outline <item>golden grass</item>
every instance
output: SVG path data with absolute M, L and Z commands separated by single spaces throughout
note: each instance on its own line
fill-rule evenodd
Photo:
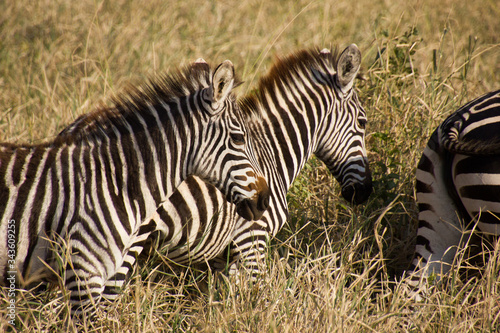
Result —
M 461 279 L 458 270 L 423 303 L 415 303 L 407 299 L 396 281 L 411 260 L 416 224 L 413 183 L 416 164 L 431 132 L 449 114 L 466 101 L 499 87 L 500 77 L 500 9 L 495 0 L 474 1 L 344 1 L 172 1 L 20 1 L 0 1 L 0 141 L 37 142 L 53 137 L 70 122 L 129 83 L 139 82 L 156 73 L 166 71 L 202 57 L 214 64 L 230 58 L 245 83 L 237 92 L 241 95 L 252 89 L 258 77 L 266 72 L 275 57 L 306 47 L 357 44 L 362 51 L 366 80 L 357 84 L 369 118 L 367 142 L 373 171 L 375 192 L 364 206 L 351 207 L 339 197 L 338 187 L 318 160 L 311 160 L 289 192 L 290 222 L 272 243 L 267 262 L 269 268 L 264 278 L 254 286 L 244 280 L 239 284 L 192 269 L 171 271 L 158 255 L 139 266 L 118 301 L 110 307 L 107 315 L 114 318 L 83 322 L 79 327 L 69 319 L 66 303 L 57 289 L 34 295 L 26 291 L 17 292 L 17 328 L 26 332 L 51 331 L 110 331 L 309 332 L 388 332 L 393 331 L 432 332 L 497 331 L 500 327 L 500 290 L 498 245 L 484 269 L 471 279 Z M 0 330 L 7 330 L 6 309 L 0 305 Z M 468 263 L 459 257 L 456 265 L 465 267 Z

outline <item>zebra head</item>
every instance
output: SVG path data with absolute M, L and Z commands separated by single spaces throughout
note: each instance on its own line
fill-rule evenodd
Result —
M 228 59 L 218 66 L 214 72 L 209 86 L 202 92 L 206 113 L 208 114 L 207 123 L 202 125 L 202 130 L 199 134 L 200 142 L 193 163 L 194 168 L 192 173 L 213 184 L 224 194 L 229 202 L 236 204 L 236 211 L 244 218 L 248 220 L 260 219 L 264 212 L 269 206 L 270 190 L 251 148 L 247 143 L 247 133 L 239 107 L 231 91 L 235 83 L 234 70 L 233 64 Z
M 336 64 L 336 72 L 332 77 L 331 83 L 325 85 L 334 90 L 327 95 L 336 100 L 330 102 L 330 109 L 323 127 L 323 133 L 318 138 L 318 147 L 315 153 L 327 166 L 342 187 L 341 192 L 343 197 L 348 201 L 355 204 L 360 204 L 367 200 L 372 191 L 372 181 L 365 146 L 365 126 L 367 122 L 366 113 L 359 100 L 353 85 L 360 67 L 361 59 L 361 54 L 356 44 L 352 44 L 341 53 Z M 328 51 L 320 51 L 325 60 L 332 58 Z

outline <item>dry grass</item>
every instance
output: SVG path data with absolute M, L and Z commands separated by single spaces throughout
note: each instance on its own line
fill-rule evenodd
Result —
M 318 160 L 309 163 L 289 193 L 291 221 L 271 244 L 266 275 L 256 286 L 244 281 L 239 285 L 194 269 L 172 270 L 157 256 L 139 266 L 123 294 L 106 314 L 115 320 L 101 319 L 75 326 L 68 317 L 67 305 L 58 289 L 34 295 L 23 290 L 17 293 L 17 328 L 26 332 L 79 330 L 84 331 L 153 331 L 266 332 L 399 331 L 430 332 L 499 331 L 500 289 L 498 245 L 484 269 L 470 279 L 461 279 L 458 268 L 424 303 L 408 301 L 396 281 L 409 262 L 413 248 L 416 219 L 413 184 L 416 163 L 431 132 L 446 116 L 467 100 L 499 87 L 500 77 L 500 10 L 495 0 L 475 1 L 344 1 L 172 1 L 20 1 L 0 1 L 0 141 L 38 142 L 54 136 L 72 120 L 127 84 L 142 81 L 145 77 L 174 68 L 200 57 L 214 63 L 230 58 L 245 83 L 238 93 L 243 94 L 251 89 L 258 77 L 267 71 L 274 58 L 304 47 L 357 44 L 362 51 L 366 80 L 357 84 L 369 115 L 368 142 L 376 189 L 367 204 L 352 208 L 339 198 L 338 187 Z M 0 330 L 6 330 L 5 306 L 0 306 Z M 457 266 L 465 267 L 468 263 L 458 257 Z

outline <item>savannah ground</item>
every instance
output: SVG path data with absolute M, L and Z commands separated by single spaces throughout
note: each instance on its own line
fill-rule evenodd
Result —
M 16 290 L 16 329 L 27 332 L 51 331 L 117 332 L 192 331 L 223 332 L 471 332 L 500 330 L 500 259 L 495 251 L 486 266 L 466 280 L 457 268 L 432 295 L 419 304 L 407 299 L 399 285 L 400 276 L 411 260 L 416 230 L 414 179 L 416 164 L 432 131 L 448 115 L 465 102 L 500 87 L 500 7 L 496 0 L 470 1 L 384 1 L 380 0 L 338 1 L 116 1 L 31 1 L 0 1 L 0 141 L 37 143 L 52 138 L 70 122 L 130 84 L 138 83 L 155 74 L 171 70 L 201 57 L 214 65 L 229 58 L 245 83 L 236 90 L 240 97 L 254 88 L 259 77 L 267 72 L 275 58 L 303 48 L 358 45 L 363 54 L 364 81 L 358 81 L 357 88 L 368 114 L 367 143 L 374 181 L 374 192 L 366 204 L 354 208 L 340 198 L 338 186 L 319 160 L 312 158 L 289 192 L 290 221 L 271 243 L 267 259 L 268 269 L 262 279 L 254 285 L 243 279 L 238 285 L 226 278 L 193 269 L 171 269 L 158 253 L 141 262 L 119 299 L 109 309 L 107 315 L 115 319 L 99 319 L 76 324 L 69 319 L 67 302 L 58 287 L 38 294 Z M 0 294 L 0 331 L 11 329 L 7 321 L 8 289 Z M 456 267 L 469 265 L 459 255 Z

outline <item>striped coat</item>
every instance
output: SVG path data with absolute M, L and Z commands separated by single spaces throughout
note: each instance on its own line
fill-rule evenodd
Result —
M 481 233 L 500 235 L 500 90 L 488 93 L 464 105 L 446 119 L 433 133 L 418 164 L 416 176 L 416 193 L 419 212 L 418 219 L 417 243 L 412 268 L 409 273 L 412 277 L 410 284 L 415 289 L 421 287 L 425 290 L 425 279 L 435 273 L 438 280 L 452 268 L 457 249 L 468 242 L 471 230 Z
M 354 82 L 360 66 L 361 55 L 359 49 L 353 44 L 340 54 L 326 50 L 303 50 L 278 61 L 260 81 L 256 91 L 241 100 L 241 109 L 255 115 L 247 124 L 250 133 L 249 144 L 253 145 L 258 162 L 271 189 L 269 207 L 262 217 L 253 221 L 237 215 L 235 205 L 226 202 L 221 192 L 197 177 L 188 177 L 178 188 L 157 210 L 150 220 L 141 227 L 138 238 L 138 251 L 131 251 L 125 272 L 132 267 L 135 258 L 147 243 L 159 241 L 164 246 L 163 251 L 171 262 L 182 264 L 201 263 L 212 260 L 217 268 L 225 268 L 228 262 L 231 275 L 242 264 L 255 277 L 259 274 L 265 261 L 263 257 L 270 237 L 275 236 L 288 220 L 287 191 L 313 153 L 322 160 L 342 186 L 342 194 L 346 200 L 355 204 L 365 202 L 372 190 L 371 176 L 364 141 L 367 117 L 354 88 Z
M 181 71 L 158 79 L 116 98 L 112 107 L 103 107 L 78 119 L 51 142 L 38 145 L 1 144 L 0 150 L 0 281 L 4 283 L 17 271 L 17 282 L 21 287 L 50 274 L 47 265 L 60 272 L 71 295 L 71 301 L 80 306 L 90 302 L 90 298 L 99 299 L 105 286 L 121 266 L 141 226 L 188 176 L 196 175 L 217 186 L 245 217 L 251 218 L 260 216 L 267 207 L 269 193 L 268 187 L 246 141 L 247 132 L 244 126 L 247 115 L 240 110 L 230 92 L 235 82 L 233 65 L 226 60 L 213 72 L 205 61 L 199 61 Z M 56 264 L 61 261 L 66 262 L 62 268 Z

